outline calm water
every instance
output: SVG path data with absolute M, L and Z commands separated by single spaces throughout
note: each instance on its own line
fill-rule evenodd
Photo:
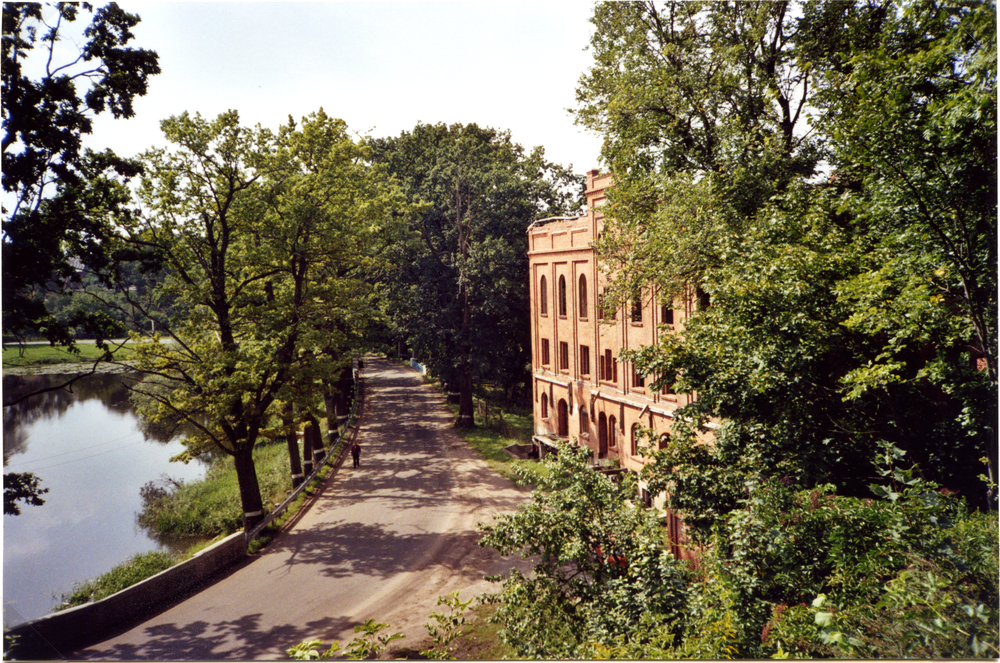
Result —
M 40 395 L 4 410 L 3 448 L 4 472 L 34 472 L 47 490 L 44 506 L 22 506 L 20 516 L 3 516 L 3 581 L 4 625 L 9 625 L 46 615 L 74 585 L 104 573 L 136 553 L 173 547 L 169 541 L 158 541 L 135 522 L 141 506 L 140 487 L 166 474 L 175 479 L 191 480 L 202 477 L 205 467 L 200 463 L 169 463 L 169 458 L 184 450 L 178 439 L 142 430 L 118 375 L 92 375 L 74 384 L 73 393 L 58 391 Z M 13 394 L 65 381 L 66 375 L 3 376 L 5 401 Z

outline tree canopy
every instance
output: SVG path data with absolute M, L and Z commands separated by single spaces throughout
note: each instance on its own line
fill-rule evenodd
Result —
M 607 225 L 598 249 L 621 302 L 638 288 L 654 284 L 663 297 L 698 296 L 705 304 L 683 331 L 631 356 L 659 387 L 697 393 L 699 399 L 679 413 L 670 445 L 646 471 L 653 488 L 669 491 L 671 505 L 701 534 L 766 481 L 784 479 L 804 486 L 831 482 L 847 495 L 864 495 L 872 479 L 869 462 L 889 442 L 923 473 L 981 506 L 996 504 L 989 483 L 995 475 L 996 417 L 996 74 L 995 9 L 992 3 L 808 3 L 604 3 L 595 8 L 594 66 L 579 82 L 577 120 L 604 136 L 603 157 L 615 177 Z M 713 448 L 698 446 L 690 433 L 710 417 L 724 422 Z
M 472 391 L 475 377 L 499 382 L 509 392 L 524 380 L 530 359 L 527 281 L 527 227 L 534 219 L 574 211 L 581 201 L 582 180 L 563 168 L 546 161 L 541 147 L 528 152 L 512 141 L 509 133 L 474 125 L 419 125 L 412 132 L 373 141 L 375 159 L 397 178 L 406 197 L 419 208 L 409 220 L 409 236 L 392 246 L 390 261 L 395 267 L 380 280 L 384 307 L 392 325 L 453 392 L 460 393 L 459 425 L 473 425 Z
M 56 319 L 45 307 L 44 294 L 47 289 L 61 290 L 79 279 L 79 271 L 85 267 L 101 272 L 113 259 L 108 250 L 114 217 L 130 199 L 120 180 L 137 176 L 140 164 L 106 150 L 98 153 L 83 146 L 83 137 L 91 133 L 93 116 L 108 111 L 116 118 L 132 118 L 134 97 L 145 95 L 150 77 L 160 72 L 157 53 L 130 45 L 139 16 L 125 12 L 115 2 L 94 11 L 90 4 L 3 3 L 3 104 L 3 308 L 5 332 L 22 336 L 36 333 L 55 343 L 72 345 L 74 327 L 84 325 L 104 339 L 119 330 L 115 323 L 98 313 L 80 312 L 68 319 Z M 62 63 L 53 59 L 57 42 L 73 38 L 71 26 L 84 13 L 93 13 L 76 60 Z M 35 79 L 28 73 L 37 69 L 43 72 Z
M 153 419 L 178 418 L 196 431 L 184 441 L 193 454 L 211 445 L 234 457 L 247 529 L 260 520 L 263 507 L 253 465 L 252 451 L 258 440 L 283 436 L 288 422 L 279 417 L 282 400 L 321 392 L 317 380 L 335 381 L 344 367 L 351 337 L 360 333 L 371 316 L 370 291 L 363 277 L 376 265 L 383 243 L 392 237 L 393 209 L 402 209 L 379 168 L 369 165 L 367 147 L 351 140 L 345 124 L 319 111 L 297 124 L 291 121 L 277 132 L 241 127 L 237 112 L 229 111 L 212 120 L 186 114 L 165 120 L 161 126 L 172 148 L 149 150 L 142 158 L 146 170 L 138 194 L 143 210 L 129 219 L 127 243 L 157 252 L 168 269 L 163 285 L 129 301 L 134 310 L 158 321 L 156 334 L 135 345 L 132 357 L 146 378 L 132 389 L 145 398 L 144 412 Z M 157 306 L 165 295 L 170 297 L 170 315 L 161 315 Z M 308 398 L 299 403 L 306 411 L 315 406 Z

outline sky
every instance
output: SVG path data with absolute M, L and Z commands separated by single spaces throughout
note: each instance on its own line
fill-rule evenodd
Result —
M 158 128 L 161 119 L 187 111 L 209 118 L 229 109 L 237 109 L 244 124 L 276 128 L 291 116 L 298 120 L 322 107 L 328 115 L 344 119 L 353 132 L 374 137 L 396 136 L 420 123 L 473 123 L 511 131 L 513 140 L 526 148 L 543 145 L 547 158 L 580 174 L 599 166 L 600 138 L 573 124 L 577 80 L 589 68 L 592 2 L 577 0 L 422 2 L 192 2 L 160 3 L 123 1 L 119 5 L 142 18 L 131 44 L 158 52 L 162 73 L 151 78 L 149 93 L 135 102 L 136 117 L 126 121 L 99 116 L 87 145 L 97 148 L 109 147 L 122 156 L 132 156 L 150 147 L 166 145 Z

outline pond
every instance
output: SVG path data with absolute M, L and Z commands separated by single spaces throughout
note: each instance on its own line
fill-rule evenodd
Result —
M 4 626 L 8 626 L 48 614 L 77 584 L 102 574 L 137 553 L 155 550 L 177 550 L 189 542 L 162 540 L 136 523 L 141 506 L 140 487 L 165 475 L 186 481 L 202 478 L 206 469 L 204 463 L 170 463 L 168 459 L 184 450 L 179 439 L 167 433 L 144 430 L 134 412 L 120 374 L 99 374 L 78 380 L 71 389 L 41 393 L 4 410 L 4 472 L 32 472 L 40 478 L 42 487 L 48 489 L 43 506 L 22 506 L 20 516 L 5 515 L 3 537 L 3 578 Z M 62 383 L 70 376 L 60 375 L 3 376 L 4 400 L 9 403 L 14 395 Z

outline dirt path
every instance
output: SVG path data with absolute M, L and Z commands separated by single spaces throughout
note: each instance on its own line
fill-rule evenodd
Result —
M 459 590 L 463 599 L 494 588 L 483 580 L 485 574 L 504 572 L 520 564 L 478 547 L 476 523 L 514 509 L 528 494 L 490 470 L 450 428 L 452 416 L 443 406 L 442 397 L 411 370 L 377 358 L 366 365 L 367 404 L 358 439 L 363 448 L 360 468 L 351 468 L 350 457 L 304 515 L 251 562 L 210 587 L 144 623 L 109 640 L 71 654 L 70 658 L 146 660 L 209 660 L 286 659 L 285 649 L 305 639 L 347 642 L 353 637 L 353 626 L 373 617 L 408 636 L 398 644 L 413 646 L 427 637 L 423 626 L 440 596 Z

